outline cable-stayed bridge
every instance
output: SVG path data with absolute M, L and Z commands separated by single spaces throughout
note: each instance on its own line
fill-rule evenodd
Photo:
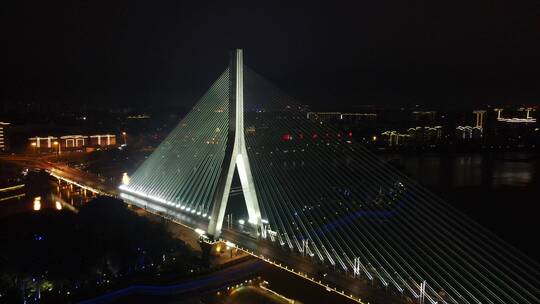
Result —
M 242 50 L 235 50 L 228 67 L 180 123 L 132 175 L 129 183 L 120 187 L 122 194 L 136 204 L 175 216 L 184 223 L 204 229 L 211 238 L 219 238 L 222 230 L 230 194 L 241 192 L 244 196 L 248 219 L 242 226 L 261 242 L 292 254 L 300 254 L 314 263 L 328 264 L 349 276 L 370 280 L 396 290 L 421 303 L 540 303 L 539 288 L 540 266 L 422 187 L 379 159 L 355 140 L 351 133 L 340 131 L 330 125 L 310 121 L 303 106 L 243 64 Z M 236 171 L 242 187 L 231 190 Z

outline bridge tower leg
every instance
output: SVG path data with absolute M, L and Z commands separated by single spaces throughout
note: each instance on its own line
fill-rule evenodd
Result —
M 222 226 L 235 168 L 238 170 L 239 175 L 249 217 L 249 223 L 257 228 L 257 232 L 262 229 L 262 222 L 260 209 L 256 193 L 245 142 L 244 131 L 244 109 L 243 66 L 243 55 L 241 49 L 237 49 L 231 55 L 231 62 L 229 68 L 230 77 L 229 100 L 229 120 L 228 141 L 221 173 L 218 182 L 218 187 L 215 194 L 211 216 L 208 228 L 208 234 L 217 239 L 221 233 Z

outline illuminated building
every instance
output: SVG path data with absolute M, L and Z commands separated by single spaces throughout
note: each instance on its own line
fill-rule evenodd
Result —
M 4 122 L 0 122 L 0 151 L 7 151 L 9 150 L 8 137 L 8 131 L 10 124 L 11 123 Z
M 502 114 L 501 114 L 503 110 L 502 108 L 495 108 L 494 111 L 497 112 L 497 120 L 500 120 L 502 118 Z
M 526 116 L 524 117 L 512 117 L 508 118 L 502 117 L 501 112 L 504 110 L 500 108 L 493 109 L 498 113 L 497 120 L 498 122 L 515 123 L 536 123 L 537 120 L 531 116 L 531 112 L 535 112 L 535 109 L 531 107 L 526 107 L 528 108 L 520 108 L 516 110 L 519 112 L 526 112 Z
M 477 140 L 482 138 L 483 136 L 483 128 L 481 127 L 473 127 L 472 130 L 472 139 Z
M 387 141 L 389 147 L 390 146 L 399 146 L 406 145 L 409 143 L 411 135 L 410 134 L 406 134 L 400 133 L 396 131 L 386 131 L 382 133 L 381 134 L 384 141 Z
M 432 127 L 424 127 L 425 137 L 428 141 L 436 141 L 441 139 L 442 137 L 442 126 L 436 126 Z
M 532 111 L 535 111 L 535 109 L 530 107 L 526 107 L 528 108 L 521 108 L 517 110 L 520 111 L 525 111 L 526 113 L 526 119 L 530 119 L 532 118 L 530 114 L 531 114 Z
M 407 131 L 413 140 L 421 142 L 430 141 L 435 141 L 441 139 L 442 135 L 442 127 L 440 126 L 435 126 L 431 127 L 427 126 L 424 127 L 418 126 L 413 128 L 409 128 Z
M 473 138 L 472 137 L 472 127 L 470 126 L 459 126 L 457 127 L 456 128 L 456 137 L 459 139 L 465 140 Z
M 149 119 L 150 117 L 149 115 L 145 114 L 138 114 L 140 115 L 134 115 L 126 117 L 129 119 Z
M 484 117 L 486 113 L 486 111 L 484 110 L 476 110 L 472 112 L 476 115 L 476 127 L 478 127 L 483 128 L 485 124 L 485 120 Z
M 90 141 L 91 145 L 103 146 L 107 146 L 116 145 L 116 136 L 114 135 L 108 134 L 104 134 L 102 135 L 91 135 L 90 137 Z
M 435 126 L 431 127 L 427 126 L 424 127 L 418 126 L 407 129 L 407 133 L 401 133 L 397 131 L 393 130 L 385 131 L 381 133 L 383 140 L 387 142 L 389 146 L 406 146 L 411 144 L 415 144 L 420 145 L 428 143 L 434 144 L 442 139 L 442 126 Z
M 414 127 L 407 129 L 407 132 L 413 140 L 418 141 L 423 141 L 424 137 L 424 130 L 422 127 L 418 126 L 416 127 Z
M 54 149 L 54 143 L 58 138 L 54 136 L 40 137 L 36 136 L 36 137 L 29 138 L 30 144 L 36 152 L 39 151 L 48 151 Z
M 330 120 L 341 121 L 372 121 L 377 119 L 377 114 L 373 113 L 353 113 L 331 112 L 307 112 L 307 118 L 312 120 L 319 121 L 326 121 Z
M 67 149 L 72 148 L 81 148 L 85 146 L 88 141 L 88 136 L 80 135 L 67 135 L 59 137 L 61 138 L 60 143 L 62 147 Z
M 456 127 L 456 138 L 460 140 L 465 140 L 481 139 L 483 136 L 483 129 L 484 128 L 475 126 L 475 127 L 470 126 L 466 125 L 467 126 L 460 126 Z
M 59 137 L 53 136 L 40 137 L 38 136 L 29 138 L 30 145 L 29 148 L 34 152 L 46 152 L 66 150 L 78 150 L 92 146 L 115 146 L 117 143 L 115 135 L 109 134 L 104 134 L 102 135 L 93 135 L 89 136 L 85 135 L 64 135 Z

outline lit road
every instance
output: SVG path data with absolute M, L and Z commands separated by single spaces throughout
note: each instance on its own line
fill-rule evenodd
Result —
M 119 194 L 115 186 L 107 184 L 103 179 L 93 174 L 89 173 L 60 164 L 49 161 L 46 157 L 14 155 L 0 155 L 0 161 L 10 162 L 33 168 L 45 170 L 49 172 L 56 177 L 65 179 L 79 184 L 84 186 L 115 197 Z
M 279 248 L 277 241 L 273 243 L 269 241 L 259 240 L 233 230 L 223 230 L 222 237 L 235 243 L 239 246 L 271 260 L 273 263 L 285 265 L 290 269 L 292 267 L 296 273 L 301 273 L 305 274 L 316 281 L 320 280 L 323 285 L 327 284 L 331 287 L 335 287 L 339 291 L 343 291 L 348 295 L 352 294 L 360 298 L 363 303 L 405 303 L 399 296 L 392 296 L 390 289 L 372 287 L 370 281 L 356 279 L 342 273 L 335 272 L 318 262 L 316 257 L 303 257 L 295 253 L 291 253 Z M 327 274 L 323 279 L 322 277 L 323 272 Z

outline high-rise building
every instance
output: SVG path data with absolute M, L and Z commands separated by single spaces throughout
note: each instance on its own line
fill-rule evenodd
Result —
M 484 117 L 487 111 L 485 110 L 476 110 L 472 113 L 475 114 L 476 118 L 476 123 L 475 127 L 478 127 L 483 128 L 485 125 L 485 117 Z
M 410 144 L 411 135 L 410 134 L 402 133 L 397 132 L 399 131 L 392 130 L 390 131 L 386 131 L 381 133 L 382 139 L 386 141 L 388 145 L 388 146 L 393 147 L 398 146 L 402 146 Z
M 9 144 L 8 139 L 9 141 L 8 131 L 10 124 L 11 123 L 4 122 L 0 122 L 0 152 L 4 152 L 9 151 Z

